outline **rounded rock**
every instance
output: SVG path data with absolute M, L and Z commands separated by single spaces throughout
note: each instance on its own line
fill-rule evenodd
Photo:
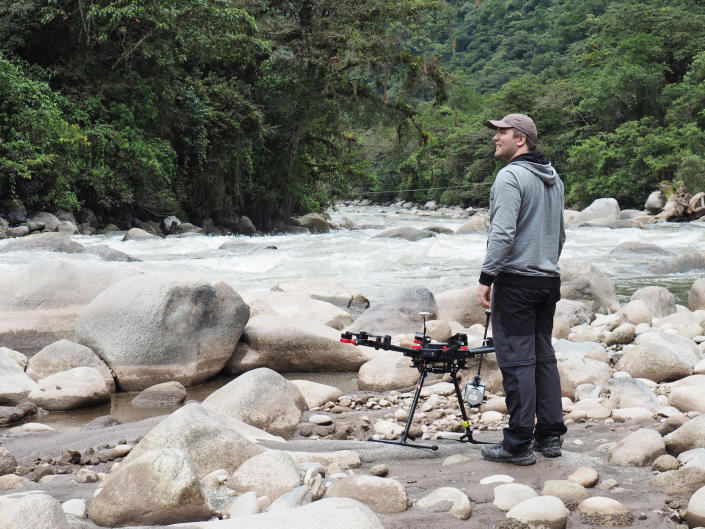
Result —
M 416 504 L 417 507 L 430 510 L 437 512 L 436 508 L 441 504 L 448 504 L 448 509 L 443 508 L 443 512 L 448 512 L 460 520 L 466 520 L 471 516 L 472 508 L 470 501 L 466 494 L 457 488 L 449 487 L 440 487 L 421 499 Z
M 535 490 L 527 485 L 516 483 L 505 483 L 494 488 L 494 499 L 493 503 L 496 507 L 505 512 L 510 510 L 515 506 L 525 500 L 536 497 L 538 496 Z
M 545 483 L 541 494 L 545 496 L 554 496 L 559 498 L 569 510 L 574 510 L 578 504 L 589 496 L 587 490 L 581 485 L 570 480 L 548 480 Z
M 595 496 L 584 500 L 577 506 L 580 513 L 581 521 L 593 525 L 627 526 L 632 524 L 634 518 L 632 513 L 623 505 L 618 501 L 607 497 Z
M 566 478 L 573 482 L 581 485 L 586 488 L 593 487 L 596 485 L 599 479 L 599 475 L 597 471 L 591 467 L 583 466 L 579 466 L 573 473 Z
M 552 496 L 539 496 L 541 497 L 531 498 L 523 501 L 514 506 L 506 515 L 507 518 L 512 518 L 536 527 L 543 527 L 546 529 L 565 529 L 569 512 L 563 503 L 559 498 Z

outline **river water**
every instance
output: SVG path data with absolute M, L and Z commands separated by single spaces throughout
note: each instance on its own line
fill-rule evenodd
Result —
M 333 222 L 346 217 L 364 228 L 357 230 L 338 230 L 323 234 L 269 235 L 250 237 L 210 237 L 198 236 L 122 242 L 124 232 L 92 236 L 74 236 L 75 240 L 86 246 L 104 244 L 138 258 L 142 261 L 118 264 L 147 272 L 179 272 L 200 274 L 225 281 L 237 291 L 270 289 L 280 281 L 291 279 L 330 279 L 362 293 L 373 304 L 388 300 L 403 287 L 425 287 L 435 293 L 477 284 L 487 234 L 441 235 L 415 242 L 398 239 L 374 238 L 383 228 L 406 226 L 421 228 L 436 226 L 457 230 L 466 220 L 419 214 L 395 207 L 362 207 L 342 206 L 330 212 Z M 648 269 L 655 259 L 653 255 L 611 255 L 610 251 L 621 242 L 634 241 L 656 244 L 676 254 L 705 249 L 705 223 L 680 223 L 649 224 L 645 229 L 631 228 L 612 229 L 593 227 L 568 230 L 562 257 L 592 263 L 607 275 L 615 286 L 621 304 L 626 303 L 637 288 L 651 285 L 664 286 L 674 294 L 678 303 L 687 305 L 688 292 L 693 282 L 704 274 L 699 270 L 678 274 L 654 275 Z M 61 421 L 76 424 L 102 414 L 111 413 L 126 421 L 142 418 L 141 413 L 129 405 L 130 395 L 118 395 L 109 406 L 64 415 L 51 414 L 43 418 L 45 422 Z M 14 252 L 0 255 L 0 272 L 10 272 L 40 259 L 71 259 L 101 261 L 97 256 L 90 254 L 56 254 L 45 252 Z M 200 400 L 226 381 L 219 379 L 189 391 L 189 398 Z M 241 241 L 237 250 L 219 250 L 224 241 Z M 345 392 L 351 389 L 351 376 L 342 376 L 338 382 Z M 9 241 L 0 241 L 1 248 Z M 155 412 L 145 411 L 145 416 Z

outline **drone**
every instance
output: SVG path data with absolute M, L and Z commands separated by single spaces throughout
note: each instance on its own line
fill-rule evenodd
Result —
M 462 423 L 465 433 L 458 439 L 452 440 L 477 444 L 492 444 L 474 439 L 466 411 L 464 401 L 471 407 L 478 407 L 484 400 L 485 386 L 481 378 L 482 361 L 485 354 L 494 353 L 495 348 L 491 337 L 487 337 L 491 311 L 486 310 L 486 320 L 482 346 L 477 348 L 469 348 L 467 334 L 457 333 L 446 341 L 434 341 L 427 335 L 426 318 L 432 314 L 425 312 L 418 313 L 423 319 L 423 333 L 415 333 L 414 344 L 410 348 L 391 344 L 391 336 L 387 335 L 380 336 L 362 331 L 357 333 L 343 332 L 339 341 L 357 346 L 371 347 L 377 350 L 387 350 L 400 352 L 411 359 L 413 367 L 418 370 L 420 375 L 407 421 L 400 441 L 384 440 L 370 438 L 369 441 L 423 449 L 438 450 L 438 446 L 407 442 L 409 431 L 424 382 L 429 373 L 442 374 L 449 373 L 453 383 L 462 418 Z M 467 368 L 467 360 L 479 356 L 478 370 L 472 381 L 467 383 L 463 394 L 461 394 L 458 372 Z

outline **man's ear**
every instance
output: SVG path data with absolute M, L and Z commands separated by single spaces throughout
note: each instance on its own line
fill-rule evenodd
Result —
M 518 139 L 517 142 L 517 146 L 520 147 L 526 145 L 526 136 L 522 134 L 520 134 Z

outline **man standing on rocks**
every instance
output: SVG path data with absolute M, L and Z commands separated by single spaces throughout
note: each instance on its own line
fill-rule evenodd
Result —
M 509 416 L 509 425 L 504 430 L 504 442 L 483 447 L 481 451 L 484 459 L 521 465 L 535 464 L 534 448 L 548 457 L 561 456 L 560 438 L 567 430 L 563 422 L 560 381 L 551 337 L 556 303 L 560 298 L 560 274 L 558 262 L 565 238 L 563 215 L 564 201 L 563 183 L 554 168 L 537 149 L 537 130 L 532 118 L 522 114 L 511 114 L 498 121 L 488 120 L 485 125 L 495 130 L 495 156 L 509 163 L 497 173 L 490 195 L 490 225 L 485 259 L 482 266 L 478 289 L 479 301 L 484 308 L 492 308 L 491 320 L 497 361 L 501 371 Z

